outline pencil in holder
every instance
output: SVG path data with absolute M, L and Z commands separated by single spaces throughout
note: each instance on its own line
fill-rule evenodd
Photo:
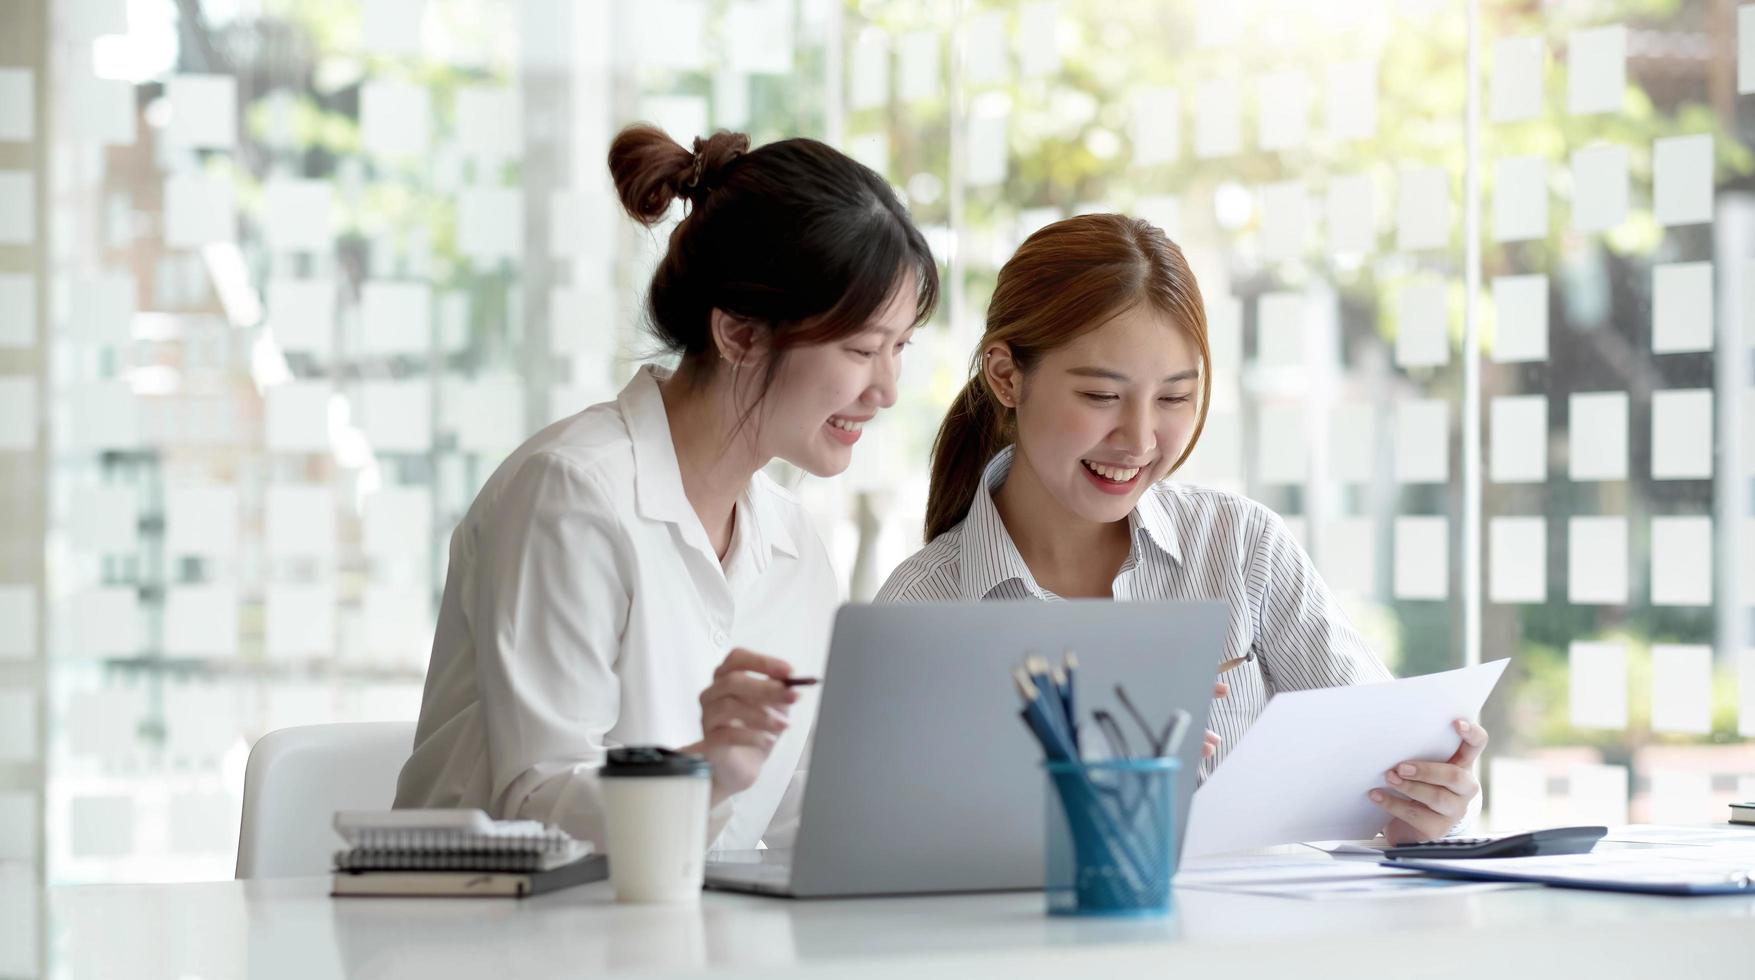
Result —
M 1045 887 L 1050 915 L 1150 916 L 1167 914 L 1171 907 L 1171 882 L 1175 872 L 1175 805 L 1179 760 L 1172 758 L 1044 762 L 1053 792 L 1047 794 Z

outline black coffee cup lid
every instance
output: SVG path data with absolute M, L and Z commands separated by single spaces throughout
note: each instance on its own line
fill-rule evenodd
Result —
M 708 761 L 701 756 L 654 746 L 631 746 L 612 749 L 608 752 L 606 764 L 599 770 L 599 776 L 610 777 L 708 776 L 712 770 Z

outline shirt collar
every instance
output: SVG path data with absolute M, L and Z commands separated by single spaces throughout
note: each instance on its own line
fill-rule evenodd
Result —
M 1014 447 L 1008 446 L 999 452 L 985 469 L 962 527 L 959 543 L 960 555 L 961 596 L 984 598 L 996 588 L 1011 580 L 1018 580 L 1035 597 L 1044 598 L 1047 594 L 1034 579 L 999 515 L 992 495 L 1005 481 L 1014 460 Z M 1174 521 L 1164 494 L 1153 489 L 1144 494 L 1128 516 L 1131 540 L 1137 543 L 1142 535 L 1154 546 L 1176 562 L 1181 563 L 1182 557 Z
M 969 511 L 962 524 L 959 541 L 960 593 L 964 597 L 983 598 L 1006 582 L 1017 580 L 1036 598 L 1046 598 L 1046 592 L 1037 584 L 1007 531 L 992 499 L 992 491 L 1003 484 L 1013 462 L 1013 448 L 1009 446 L 1000 451 L 986 467 L 978 484 Z
M 647 364 L 639 369 L 617 397 L 617 404 L 629 434 L 634 458 L 636 507 L 641 518 L 699 529 L 699 519 L 685 494 L 659 385 L 670 373 L 656 366 Z M 737 536 L 745 537 L 763 568 L 770 549 L 796 557 L 799 551 L 781 509 L 788 494 L 762 473 L 757 473 L 739 497 Z

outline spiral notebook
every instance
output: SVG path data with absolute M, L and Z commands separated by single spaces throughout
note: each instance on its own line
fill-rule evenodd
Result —
M 563 830 L 534 821 L 495 821 L 478 809 L 411 809 L 382 811 L 338 811 L 334 818 L 335 830 L 350 847 L 335 854 L 335 870 L 346 872 L 427 870 L 432 871 L 544 872 L 591 855 L 591 843 L 575 840 Z

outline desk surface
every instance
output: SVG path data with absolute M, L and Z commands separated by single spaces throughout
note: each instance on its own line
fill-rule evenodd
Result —
M 325 877 L 162 885 L 69 886 L 49 889 L 49 976 L 81 978 L 371 978 L 696 976 L 769 978 L 789 976 L 908 977 L 993 975 L 1009 977 L 1168 976 L 1170 969 L 1224 969 L 1227 976 L 1369 977 L 1374 976 L 1467 977 L 1536 975 L 1612 976 L 1745 976 L 1755 958 L 1755 897 L 1677 899 L 1534 888 L 1406 898 L 1318 901 L 1188 890 L 1178 891 L 1173 917 L 1146 921 L 1049 918 L 1039 893 L 800 902 L 707 892 L 698 908 L 620 906 L 603 883 L 530 899 L 329 899 Z

